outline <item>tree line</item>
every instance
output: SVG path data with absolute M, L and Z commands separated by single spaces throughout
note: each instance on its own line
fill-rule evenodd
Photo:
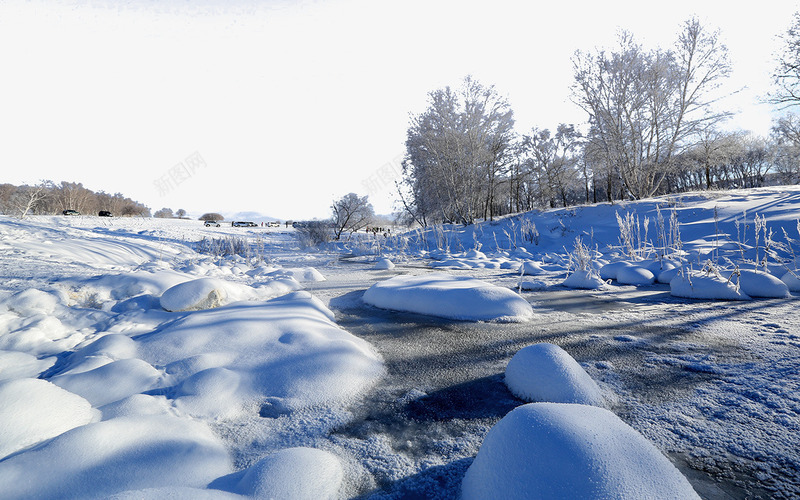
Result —
M 6 183 L 0 185 L 0 213 L 24 217 L 28 215 L 42 215 L 59 214 L 66 210 L 74 210 L 82 214 L 97 214 L 101 211 L 108 211 L 117 216 L 137 216 L 150 217 L 150 211 L 148 207 L 119 193 L 111 194 L 103 191 L 95 192 L 85 187 L 80 183 L 63 181 L 57 184 L 50 180 L 33 185 L 24 185 L 18 186 Z
M 788 112 L 774 122 L 770 137 L 760 137 L 748 132 L 723 130 L 723 122 L 733 114 L 716 108 L 720 87 L 731 71 L 727 48 L 720 41 L 719 32 L 706 29 L 695 18 L 685 21 L 672 48 L 644 49 L 629 32 L 620 33 L 616 48 L 576 52 L 572 58 L 574 77 L 570 98 L 589 116 L 586 124 L 559 124 L 554 130 L 535 128 L 523 135 L 515 132 L 511 104 L 494 89 L 466 76 L 458 89 L 445 88 L 430 92 L 426 111 L 412 117 L 407 133 L 402 182 L 397 183 L 404 216 L 421 225 L 442 222 L 467 224 L 503 214 L 586 203 L 642 198 L 691 190 L 762 186 L 768 183 L 800 183 L 800 116 Z M 780 104 L 799 104 L 800 15 L 795 16 L 793 28 L 786 33 L 786 49 L 774 76 L 777 90 L 771 101 Z

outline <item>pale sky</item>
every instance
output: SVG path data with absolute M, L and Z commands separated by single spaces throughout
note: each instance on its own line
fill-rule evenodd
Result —
M 43 179 L 80 182 L 91 189 L 122 193 L 155 209 L 181 207 L 190 213 L 251 211 L 284 219 L 327 218 L 332 200 L 351 192 L 369 196 L 378 213 L 390 213 L 410 114 L 424 111 L 428 92 L 448 85 L 456 87 L 468 73 L 510 99 L 519 132 L 585 121 L 585 115 L 568 99 L 572 75 L 570 59 L 574 51 L 613 46 L 618 28 L 628 29 L 644 45 L 670 46 L 683 21 L 695 14 L 707 27 L 720 29 L 735 68 L 728 89 L 745 89 L 728 99 L 726 108 L 742 111 L 730 126 L 768 135 L 772 107 L 758 102 L 769 89 L 778 39 L 800 7 L 797 1 L 731 3 L 727 1 L 558 1 L 545 4 L 529 1 L 392 1 L 344 0 L 251 2 L 245 1 L 164 2 L 148 1 L 25 2 L 12 0 L 0 3 L 0 148 L 1 182 L 35 183 Z

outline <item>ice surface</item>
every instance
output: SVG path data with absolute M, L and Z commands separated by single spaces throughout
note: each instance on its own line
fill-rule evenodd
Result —
M 514 409 L 490 430 L 462 482 L 462 500 L 497 498 L 511 499 L 536 498 L 559 498 L 582 499 L 613 498 L 687 499 L 699 497 L 685 478 L 650 442 L 608 410 L 588 405 L 549 403 L 531 403 Z

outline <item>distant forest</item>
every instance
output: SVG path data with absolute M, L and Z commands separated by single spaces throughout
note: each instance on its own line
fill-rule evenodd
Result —
M 65 210 L 74 210 L 83 214 L 96 215 L 101 211 L 108 211 L 115 216 L 137 216 L 150 217 L 150 209 L 141 203 L 124 196 L 120 193 L 110 194 L 103 191 L 95 192 L 78 183 L 63 181 L 57 184 L 52 181 L 45 181 L 33 186 L 28 185 L 16 186 L 8 183 L 0 184 L 0 213 L 24 217 L 31 214 L 44 215 L 60 214 Z

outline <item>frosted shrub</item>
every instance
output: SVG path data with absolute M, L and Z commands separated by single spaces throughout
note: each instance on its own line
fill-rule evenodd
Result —
M 200 253 L 211 255 L 215 257 L 222 257 L 232 255 L 237 255 L 244 256 L 249 253 L 249 246 L 244 238 L 229 236 L 220 238 L 210 238 L 204 237 L 196 243 L 196 251 Z
M 647 243 L 647 236 L 649 224 L 649 217 L 644 217 L 644 225 L 643 232 L 641 226 L 639 217 L 627 212 L 623 218 L 616 211 L 616 217 L 620 230 L 620 235 L 619 240 L 621 246 L 629 257 L 634 258 L 638 256 L 644 258 L 648 252 Z
M 520 230 L 523 240 L 534 244 L 538 246 L 539 244 L 539 233 L 536 226 L 535 222 L 529 219 L 523 219 L 520 226 Z
M 302 246 L 306 248 L 318 246 L 322 244 L 331 242 L 334 238 L 333 229 L 329 224 L 322 222 L 312 223 L 304 227 L 298 228 L 297 232 L 299 241 Z
M 593 269 L 592 263 L 594 258 L 593 253 L 590 248 L 583 243 L 582 238 L 579 236 L 575 239 L 573 251 L 568 254 L 569 261 L 568 264 L 568 270 L 573 271 L 579 270 L 582 271 L 592 271 Z

